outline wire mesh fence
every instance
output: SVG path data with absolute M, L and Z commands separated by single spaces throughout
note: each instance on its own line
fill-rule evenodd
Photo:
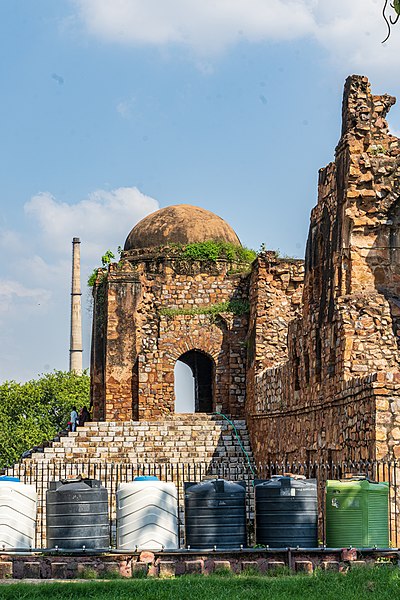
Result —
M 288 474 L 299 475 L 317 480 L 319 513 L 319 540 L 325 544 L 325 489 L 327 480 L 345 479 L 355 475 L 363 475 L 371 480 L 389 483 L 389 529 L 391 546 L 397 548 L 400 541 L 400 521 L 399 517 L 400 503 L 399 493 L 400 471 L 400 462 L 394 461 L 290 462 L 270 462 L 251 467 L 248 462 L 237 459 L 233 462 L 155 463 L 115 463 L 83 461 L 71 462 L 24 461 L 5 470 L 6 475 L 18 477 L 24 483 L 35 485 L 38 496 L 38 510 L 36 540 L 37 548 L 46 547 L 46 492 L 51 481 L 62 481 L 80 477 L 100 480 L 108 492 L 110 523 L 109 537 L 111 546 L 115 546 L 116 532 L 116 497 L 119 484 L 131 482 L 138 476 L 156 476 L 161 481 L 175 483 L 178 492 L 179 538 L 184 545 L 184 482 L 198 482 L 212 478 L 221 478 L 231 481 L 246 481 L 246 506 L 249 537 L 249 544 L 253 544 L 254 520 L 254 487 L 259 480 L 269 479 L 274 476 Z

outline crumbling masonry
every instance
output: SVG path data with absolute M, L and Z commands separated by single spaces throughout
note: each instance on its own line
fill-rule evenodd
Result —
M 233 261 L 182 260 L 176 245 L 210 239 L 235 242 L 235 233 L 219 218 L 205 210 L 211 220 L 198 215 L 194 206 L 170 207 L 147 217 L 130 232 L 120 263 L 111 266 L 107 275 L 100 273 L 94 292 L 95 302 L 92 357 L 92 399 L 95 420 L 118 421 L 160 420 L 174 414 L 174 366 L 178 358 L 190 365 L 197 382 L 196 413 L 221 412 L 235 418 L 246 418 L 256 463 L 271 459 L 328 460 L 400 457 L 400 382 L 398 341 L 400 330 L 400 140 L 389 133 L 385 117 L 395 100 L 391 95 L 372 96 L 367 78 L 353 75 L 345 82 L 342 133 L 333 162 L 320 171 L 318 202 L 312 212 L 305 261 L 281 259 L 272 252 L 260 253 L 247 274 Z M 212 317 L 200 308 L 234 299 L 249 303 L 249 311 L 237 314 L 227 311 Z

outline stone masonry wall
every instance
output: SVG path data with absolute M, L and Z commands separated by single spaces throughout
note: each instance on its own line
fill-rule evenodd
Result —
M 247 389 L 246 412 L 252 411 L 253 404 L 258 399 L 257 384 L 259 373 L 264 371 L 266 367 L 271 367 L 282 364 L 288 359 L 288 338 L 287 334 L 289 325 L 299 314 L 303 289 L 304 269 L 303 260 L 279 259 L 274 252 L 266 252 L 259 255 L 254 263 L 251 276 L 249 297 L 250 301 L 250 310 L 249 329 L 247 341 Z
M 168 248 L 148 255 L 144 251 L 138 255 L 128 252 L 119 265 L 111 265 L 103 289 L 103 319 L 96 315 L 93 339 L 94 349 L 92 370 L 94 418 L 107 420 L 154 419 L 174 412 L 175 397 L 174 388 L 174 367 L 180 356 L 191 350 L 201 351 L 211 359 L 213 366 L 213 409 L 238 417 L 244 414 L 245 387 L 246 337 L 248 326 L 248 316 L 246 312 L 236 315 L 231 312 L 220 312 L 216 314 L 202 314 L 202 309 L 230 301 L 248 302 L 248 276 L 231 272 L 238 266 L 221 260 L 214 263 L 199 261 L 183 261 L 176 256 L 168 257 Z M 95 307 L 102 288 L 98 285 L 95 291 Z
M 287 358 L 274 365 L 266 364 L 255 373 L 254 395 L 248 394 L 246 407 L 253 448 L 257 461 L 265 460 L 266 456 L 277 458 L 287 455 L 304 458 L 316 455 L 334 459 L 389 457 L 396 451 L 397 422 L 394 410 L 380 411 L 389 402 L 385 397 L 389 383 L 398 380 L 399 358 L 396 336 L 399 315 L 397 243 L 400 238 L 399 177 L 399 140 L 388 133 L 385 115 L 395 100 L 389 96 L 372 96 L 367 78 L 354 76 L 346 81 L 343 105 L 343 131 L 336 152 L 335 161 L 319 172 L 318 203 L 312 212 L 306 253 L 304 287 L 300 316 L 292 320 L 288 327 Z M 395 385 L 389 407 L 396 407 L 398 390 Z

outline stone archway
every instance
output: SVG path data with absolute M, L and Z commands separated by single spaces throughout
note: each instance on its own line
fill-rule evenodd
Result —
M 194 378 L 193 395 L 193 403 L 188 398 L 188 405 L 192 404 L 192 410 L 187 412 L 200 412 L 211 413 L 214 409 L 214 390 L 215 368 L 213 359 L 207 353 L 197 350 L 191 350 L 186 352 L 179 357 L 177 362 L 181 362 L 189 367 Z

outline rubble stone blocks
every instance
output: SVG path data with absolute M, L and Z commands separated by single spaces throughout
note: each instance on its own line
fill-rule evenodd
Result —
M 158 564 L 158 573 L 161 578 L 166 578 L 175 577 L 176 573 L 176 565 L 174 561 L 160 561 Z
M 102 571 L 105 575 L 110 574 L 111 576 L 113 575 L 120 574 L 120 567 L 118 562 L 103 562 L 102 565 Z
M 231 571 L 231 564 L 229 560 L 217 560 L 213 561 L 213 571 L 217 573 L 222 571 Z
M 13 563 L 10 561 L 0 561 L 0 579 L 3 579 L 12 577 L 13 573 Z
M 294 564 L 296 573 L 297 572 L 302 573 L 312 574 L 313 572 L 313 564 L 311 561 L 301 560 L 295 560 Z
M 357 549 L 353 548 L 348 548 L 350 549 L 343 548 L 341 553 L 341 557 L 342 561 L 356 561 L 358 557 Z
M 40 579 L 41 577 L 41 562 L 37 561 L 26 561 L 23 565 L 23 578 L 26 579 Z
M 202 560 L 190 560 L 188 561 L 184 561 L 185 569 L 185 573 L 188 574 L 202 574 L 204 570 L 204 561 Z
M 270 560 L 266 563 L 267 572 L 268 571 L 282 570 L 286 567 L 286 563 L 284 561 Z
M 340 563 L 338 561 L 334 561 L 331 560 L 327 561 L 322 561 L 321 566 L 322 569 L 326 571 L 339 571 L 340 567 Z
M 148 571 L 148 563 L 144 562 L 137 561 L 137 562 L 132 561 L 131 566 L 132 577 L 136 577 L 142 575 L 142 576 L 147 575 Z
M 260 566 L 258 562 L 256 561 L 242 561 L 242 572 L 252 574 L 256 573 L 260 573 Z
M 52 578 L 57 579 L 67 579 L 68 575 L 68 564 L 65 562 L 52 562 L 51 567 L 51 574 Z
M 351 568 L 358 568 L 367 566 L 367 562 L 364 560 L 357 560 L 351 562 Z

